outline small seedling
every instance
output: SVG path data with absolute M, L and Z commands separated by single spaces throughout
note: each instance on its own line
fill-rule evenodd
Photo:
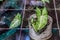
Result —
M 14 28 L 18 27 L 21 23 L 21 18 L 22 20 L 21 15 L 22 14 L 17 13 L 17 14 L 13 20 L 10 25 L 10 28 Z
M 32 24 L 31 24 L 36 32 L 39 30 L 43 29 L 47 24 L 48 16 L 48 12 L 46 7 L 42 8 L 42 10 L 37 7 L 36 8 L 36 19 L 32 18 L 31 21 Z

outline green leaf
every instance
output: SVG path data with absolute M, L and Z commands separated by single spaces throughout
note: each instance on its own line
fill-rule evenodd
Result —
M 31 19 L 31 22 L 33 27 L 36 32 L 39 30 L 43 29 L 47 24 L 48 18 L 48 12 L 46 7 L 42 8 L 42 10 L 37 7 L 36 8 L 36 15 L 37 19 Z M 34 21 L 35 21 L 35 22 L 34 23 Z
M 46 25 L 47 23 L 47 15 L 43 16 L 43 14 L 40 18 L 40 23 L 38 29 L 39 30 L 43 29 Z
M 48 15 L 48 12 L 46 7 L 45 6 L 42 10 L 42 15 Z
M 49 3 L 51 2 L 48 0 L 40 0 L 44 3 L 46 2 Z
M 14 28 L 19 26 L 21 23 L 21 14 L 17 13 L 17 14 L 13 20 L 10 25 L 10 28 Z
M 38 24 L 40 24 L 38 28 L 38 30 L 40 30 L 45 27 L 46 23 L 47 25 L 48 16 L 48 12 L 46 7 L 45 6 L 42 10 L 42 14 L 39 21 L 40 23 Z
M 36 32 L 37 32 L 37 27 L 36 23 L 35 23 L 33 18 L 32 17 L 31 22 L 33 27 Z
M 38 19 L 41 15 L 42 14 L 40 9 L 37 7 L 36 8 L 36 15 Z

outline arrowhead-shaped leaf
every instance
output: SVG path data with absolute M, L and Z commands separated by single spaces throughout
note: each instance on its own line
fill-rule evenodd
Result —
M 37 18 L 35 22 L 33 21 L 36 19 L 31 19 L 31 22 L 33 27 L 36 32 L 39 30 L 43 29 L 47 24 L 48 18 L 48 12 L 46 7 L 44 7 L 44 9 L 43 7 L 41 11 L 39 8 L 36 8 L 36 16 Z
M 17 13 L 17 14 L 13 20 L 10 25 L 10 28 L 14 28 L 19 26 L 21 23 L 21 14 Z

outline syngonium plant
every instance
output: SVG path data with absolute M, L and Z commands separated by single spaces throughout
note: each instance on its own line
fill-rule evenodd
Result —
M 36 8 L 36 19 L 32 18 L 31 20 L 31 24 L 36 32 L 37 32 L 42 29 L 47 25 L 48 17 L 48 12 L 46 7 L 45 7 L 41 9 L 37 7 Z
M 37 32 L 45 27 L 46 27 L 48 20 L 48 12 L 46 7 L 45 6 L 44 4 L 44 8 L 40 8 L 36 7 L 36 17 L 37 19 L 32 18 L 31 20 L 31 24 L 36 32 Z M 49 0 L 41 0 L 43 4 L 48 3 L 50 3 Z
M 10 25 L 10 28 L 15 28 L 19 26 L 21 24 L 22 18 L 21 19 L 21 14 L 17 13 L 17 14 L 13 20 Z

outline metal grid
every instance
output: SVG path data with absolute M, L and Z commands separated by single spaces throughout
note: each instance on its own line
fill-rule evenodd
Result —
M 60 37 L 60 29 L 58 18 L 58 15 L 57 10 L 60 10 L 60 9 L 56 7 L 56 0 L 52 0 L 53 6 L 53 8 L 48 8 L 48 10 L 54 12 L 52 11 L 53 9 L 55 14 L 56 20 L 57 28 L 53 28 L 53 29 L 57 29 L 59 31 L 58 35 L 59 34 Z M 27 11 L 27 10 L 31 11 L 33 9 L 25 9 L 25 11 Z M 55 39 L 55 38 L 52 40 L 58 40 L 60 39 Z M 33 10 L 35 10 L 34 8 Z M 25 1 L 26 1 L 27 0 L 25 0 Z M 54 15 L 53 14 L 53 16 L 54 16 Z M 54 22 L 54 19 L 53 20 Z M 24 28 L 23 27 L 23 29 L 24 29 Z M 25 12 L 25 13 L 26 13 L 26 12 Z
M 56 6 L 56 2 L 57 1 L 53 0 L 54 5 L 55 15 L 56 15 L 57 27 L 59 31 L 59 37 L 60 35 L 60 30 L 59 26 L 58 17 L 56 9 L 57 9 Z
M 20 39 L 22 40 L 21 37 L 22 39 L 21 34 L 22 36 L 22 30 L 30 29 L 28 28 L 23 28 L 22 24 L 23 26 L 23 21 L 25 17 L 26 11 L 31 11 L 33 9 L 26 9 L 26 1 L 28 0 L 23 0 L 25 1 L 24 8 L 22 9 L 0 9 L 0 11 L 3 10 L 23 10 L 23 14 L 22 21 L 21 28 L 16 28 L 19 29 L 20 29 Z M 59 33 L 59 37 L 60 35 L 60 29 L 59 25 L 58 16 L 57 10 L 59 10 L 60 10 L 60 9 L 57 8 L 56 5 L 56 0 L 53 0 L 52 2 L 54 6 L 53 8 L 48 8 L 49 12 L 50 11 L 54 10 L 55 12 L 54 11 L 56 18 L 57 28 L 52 28 L 54 29 L 58 29 Z M 9 30 L 9 28 L 0 28 L 2 30 L 7 30 L 5 29 Z M 33 10 L 35 10 L 34 8 Z

